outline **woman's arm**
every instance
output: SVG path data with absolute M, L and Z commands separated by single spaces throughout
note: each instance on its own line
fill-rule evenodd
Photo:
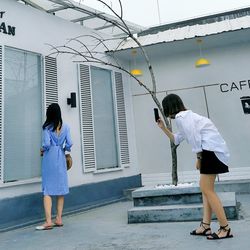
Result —
M 65 146 L 64 150 L 70 152 L 71 150 L 72 145 L 73 145 L 70 132 L 70 128 L 68 127 L 67 126 L 66 137 Z
M 166 127 L 164 123 L 161 119 L 160 117 L 157 122 L 158 125 L 162 130 L 168 137 L 172 142 L 175 142 L 174 134 Z
M 43 151 L 49 150 L 51 143 L 50 141 L 50 137 L 48 129 L 45 128 L 43 131 L 42 142 L 42 147 Z

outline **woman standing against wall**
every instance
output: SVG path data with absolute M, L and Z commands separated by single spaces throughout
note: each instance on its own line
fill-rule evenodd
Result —
M 200 172 L 200 188 L 202 193 L 203 203 L 203 219 L 199 227 L 190 233 L 192 235 L 207 236 L 207 239 L 213 240 L 229 238 L 233 237 L 221 202 L 214 189 L 214 185 L 217 174 L 225 173 L 228 172 L 228 167 L 229 153 L 225 142 L 211 120 L 186 109 L 180 97 L 174 94 L 169 94 L 163 99 L 162 104 L 165 116 L 175 120 L 178 129 L 178 133 L 173 134 L 164 124 L 161 119 L 157 120 L 158 125 L 169 138 L 172 141 L 177 145 L 181 143 L 185 139 L 192 147 L 192 151 L 196 153 L 197 156 L 196 167 Z M 212 233 L 210 226 L 211 221 L 212 211 L 216 214 L 220 227 L 217 233 Z
M 46 120 L 43 125 L 42 147 L 41 151 L 43 156 L 42 163 L 42 190 L 44 197 L 43 199 L 45 215 L 46 222 L 42 225 L 35 228 L 38 230 L 48 230 L 53 228 L 53 226 L 63 226 L 62 219 L 62 215 L 64 203 L 64 195 L 68 194 L 69 192 L 66 162 L 65 151 L 70 151 L 72 146 L 72 142 L 70 134 L 70 129 L 62 120 L 60 106 L 56 103 L 52 103 L 48 108 L 46 114 Z M 56 196 L 57 200 L 57 212 L 55 221 L 52 224 L 52 196 Z

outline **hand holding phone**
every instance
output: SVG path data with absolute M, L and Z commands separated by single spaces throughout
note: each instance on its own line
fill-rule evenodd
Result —
M 160 119 L 158 110 L 159 109 L 155 108 L 154 109 L 155 122 L 156 122 Z

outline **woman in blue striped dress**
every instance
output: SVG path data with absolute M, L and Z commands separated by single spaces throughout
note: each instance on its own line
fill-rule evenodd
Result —
M 38 230 L 46 230 L 51 229 L 55 226 L 63 226 L 62 219 L 62 215 L 64 203 L 64 195 L 69 194 L 66 160 L 65 155 L 65 151 L 71 151 L 72 143 L 69 126 L 65 124 L 62 120 L 60 106 L 56 103 L 52 103 L 48 108 L 46 114 L 46 120 L 43 125 L 42 147 L 41 151 L 43 155 L 42 164 L 42 191 L 44 196 L 43 200 L 46 220 L 44 224 L 35 228 Z M 52 196 L 57 196 L 57 213 L 56 218 L 54 223 L 52 223 L 51 213 L 52 207 Z

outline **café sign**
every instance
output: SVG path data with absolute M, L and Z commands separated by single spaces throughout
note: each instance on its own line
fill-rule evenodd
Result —
M 225 82 L 220 84 L 220 91 L 223 93 L 237 91 L 245 90 L 250 89 L 250 79 L 246 79 L 248 80 L 243 80 L 231 82 Z
M 4 17 L 5 11 L 0 11 L 0 33 L 4 33 L 3 34 L 15 36 L 15 33 L 16 27 L 6 24 L 5 22 L 1 22 L 1 19 Z

